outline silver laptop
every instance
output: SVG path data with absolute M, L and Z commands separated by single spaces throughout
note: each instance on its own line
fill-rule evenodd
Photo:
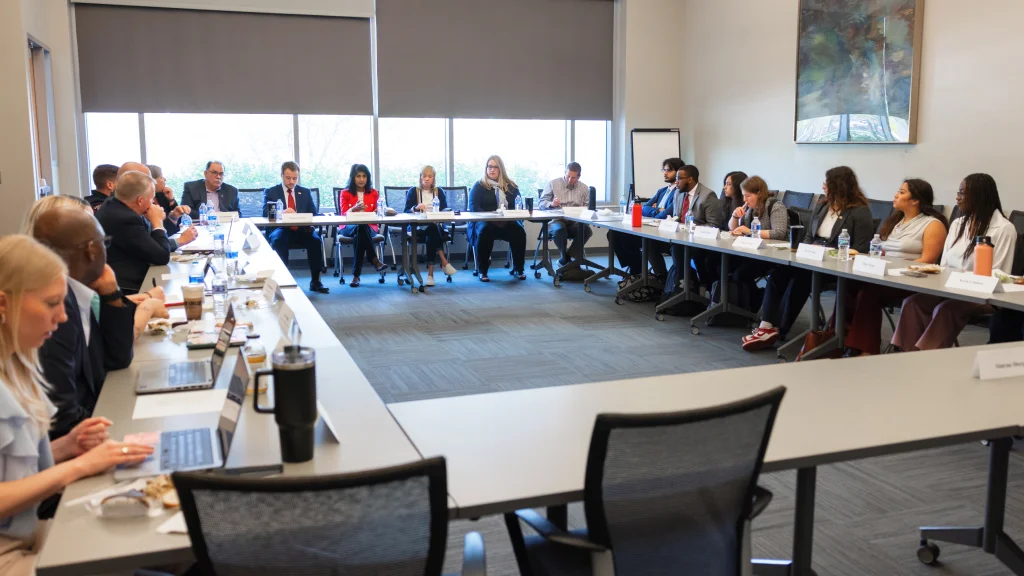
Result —
M 229 302 L 226 315 L 211 358 L 202 360 L 171 362 L 155 362 L 147 363 L 140 369 L 136 384 L 136 395 L 146 394 L 206 389 L 213 387 L 227 351 L 230 346 L 232 334 L 236 323 L 233 311 L 233 305 Z
M 139 465 L 119 466 L 114 472 L 115 481 L 145 477 L 179 471 L 209 470 L 223 467 L 227 459 L 246 393 L 249 377 L 244 355 L 238 353 L 217 428 L 199 428 L 183 430 L 165 431 L 161 433 L 153 454 Z

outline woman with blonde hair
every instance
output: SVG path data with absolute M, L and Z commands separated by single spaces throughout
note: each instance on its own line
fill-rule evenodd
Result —
M 54 410 L 44 391 L 46 385 L 38 364 L 38 349 L 60 323 L 66 320 L 64 297 L 67 289 L 66 266 L 59 257 L 28 236 L 10 235 L 0 239 L 0 573 L 15 576 L 34 574 L 36 558 L 45 538 L 45 529 L 36 517 L 39 503 L 77 480 L 100 473 L 118 464 L 142 462 L 154 449 L 148 446 L 110 442 L 105 431 L 110 422 L 102 418 L 87 418 L 67 434 L 52 441 L 46 436 Z
M 469 225 L 470 243 L 477 247 L 477 259 L 480 281 L 489 282 L 488 272 L 495 240 L 503 240 L 509 243 L 512 252 L 513 266 L 512 274 L 522 280 L 527 279 L 524 270 L 526 242 L 526 234 L 521 220 L 510 222 L 474 222 Z M 502 159 L 497 155 L 492 155 L 487 160 L 483 177 L 475 183 L 469 194 L 469 211 L 474 212 L 491 212 L 507 208 L 514 208 L 516 199 L 520 194 L 517 184 L 508 177 Z
M 432 166 L 428 165 L 421 168 L 418 185 L 410 188 L 407 193 L 405 213 L 425 213 L 433 210 L 433 200 L 438 200 L 438 211 L 445 211 L 448 207 L 445 191 L 436 185 L 436 172 Z M 426 248 L 425 255 L 425 262 L 428 268 L 428 275 L 425 286 L 435 286 L 433 277 L 435 257 L 439 258 L 444 272 L 450 279 L 457 271 L 447 259 L 442 247 L 447 237 L 448 232 L 444 224 L 431 222 L 424 225 L 417 225 L 418 232 L 424 239 Z

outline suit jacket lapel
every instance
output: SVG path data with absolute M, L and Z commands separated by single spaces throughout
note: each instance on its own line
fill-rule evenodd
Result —
M 95 385 L 93 378 L 91 351 L 92 346 L 85 341 L 85 332 L 81 320 L 81 316 L 76 298 L 73 291 L 69 288 L 67 293 L 66 306 L 69 311 L 67 321 L 72 323 L 78 334 L 80 334 L 83 340 L 78 352 L 79 358 L 79 370 L 85 377 L 90 389 L 95 390 Z M 91 325 L 91 342 L 95 342 L 95 338 L 100 338 L 97 324 Z M 90 311 L 90 320 L 92 315 Z

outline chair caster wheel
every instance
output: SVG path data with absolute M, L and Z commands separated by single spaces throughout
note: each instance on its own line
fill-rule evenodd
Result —
M 339 273 L 338 272 L 334 272 L 334 274 L 332 274 L 336 277 L 339 277 Z
M 510 268 L 511 264 L 509 263 L 507 263 L 503 266 L 506 268 Z
M 385 279 L 382 275 L 378 280 L 379 285 L 380 284 L 384 284 L 385 283 Z
M 917 556 L 920 562 L 927 565 L 935 565 L 940 553 L 940 549 L 936 544 L 925 541 L 927 540 L 922 540 L 920 546 L 917 551 Z
M 590 285 L 584 285 L 584 289 L 586 293 L 591 293 L 592 290 Z
M 346 284 L 345 279 L 344 277 L 340 277 L 340 283 L 341 285 L 345 285 Z
M 425 286 L 420 286 L 418 289 L 419 293 L 425 293 Z
M 785 357 L 781 356 L 778 356 L 776 362 L 779 364 L 786 364 L 788 361 Z
M 655 317 L 657 321 L 662 322 L 664 321 L 665 317 L 663 313 L 656 313 Z
M 616 297 L 615 300 L 615 304 L 618 305 L 622 305 L 624 304 L 623 300 L 619 297 Z
M 399 287 L 403 286 L 405 282 L 402 278 L 398 278 L 397 281 Z
M 560 276 L 556 276 L 553 280 L 553 284 L 555 287 L 559 287 L 561 282 L 561 280 Z
M 462 268 L 464 270 L 468 270 L 468 261 L 466 264 L 465 262 Z
M 453 283 L 453 280 L 451 276 L 449 276 L 446 278 L 446 282 L 450 284 L 451 283 Z
M 480 274 L 479 273 L 478 271 L 474 271 L 473 274 L 474 277 L 476 277 Z
M 396 264 L 395 266 L 394 264 L 390 266 L 390 269 L 393 271 L 397 269 Z
M 537 271 L 538 272 L 534 272 L 534 275 L 535 279 L 540 279 L 542 275 L 541 272 Z
M 696 326 L 692 326 L 691 329 L 691 334 L 694 335 L 698 335 L 699 333 L 699 328 Z
M 417 293 L 417 289 L 410 281 L 410 287 L 412 295 Z

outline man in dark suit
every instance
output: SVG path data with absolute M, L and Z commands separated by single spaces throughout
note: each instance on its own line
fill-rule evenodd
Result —
M 330 290 L 322 284 L 320 280 L 323 258 L 321 238 L 311 226 L 274 227 L 269 235 L 269 242 L 286 266 L 290 247 L 306 249 L 308 264 L 311 276 L 310 291 L 327 294 Z M 264 218 L 269 216 L 269 202 L 281 201 L 285 208 L 284 213 L 316 213 L 311 190 L 298 185 L 299 167 L 293 160 L 283 163 L 281 170 L 282 183 L 264 190 L 263 211 Z
M 68 267 L 68 289 L 64 303 L 67 319 L 39 349 L 39 360 L 49 386 L 47 393 L 57 409 L 50 432 L 51 440 L 63 436 L 84 420 L 91 416 L 108 370 L 124 369 L 131 363 L 133 355 L 135 304 L 125 298 L 118 288 L 115 273 L 106 263 L 105 233 L 95 218 L 78 209 L 62 208 L 42 213 L 32 231 L 33 236 L 63 258 Z
M 118 167 L 110 164 L 100 164 L 94 170 L 92 176 L 95 187 L 91 194 L 84 198 L 90 205 L 95 213 L 99 208 L 112 194 L 115 187 L 117 177 Z
M 197 233 L 192 227 L 184 231 L 178 241 L 169 240 L 163 225 L 166 215 L 161 207 L 155 202 L 155 184 L 144 164 L 127 163 L 121 167 L 113 198 L 102 206 L 96 216 L 103 228 L 111 237 L 111 244 L 107 253 L 107 261 L 113 269 L 123 292 L 131 294 L 138 292 L 149 267 L 166 265 L 170 258 L 170 252 L 195 239 Z
M 189 207 L 193 215 L 198 215 L 200 205 L 205 204 L 217 212 L 239 212 L 238 191 L 234 186 L 224 183 L 225 170 L 222 162 L 216 161 L 208 161 L 204 173 L 204 179 L 187 182 L 184 186 L 181 204 Z

